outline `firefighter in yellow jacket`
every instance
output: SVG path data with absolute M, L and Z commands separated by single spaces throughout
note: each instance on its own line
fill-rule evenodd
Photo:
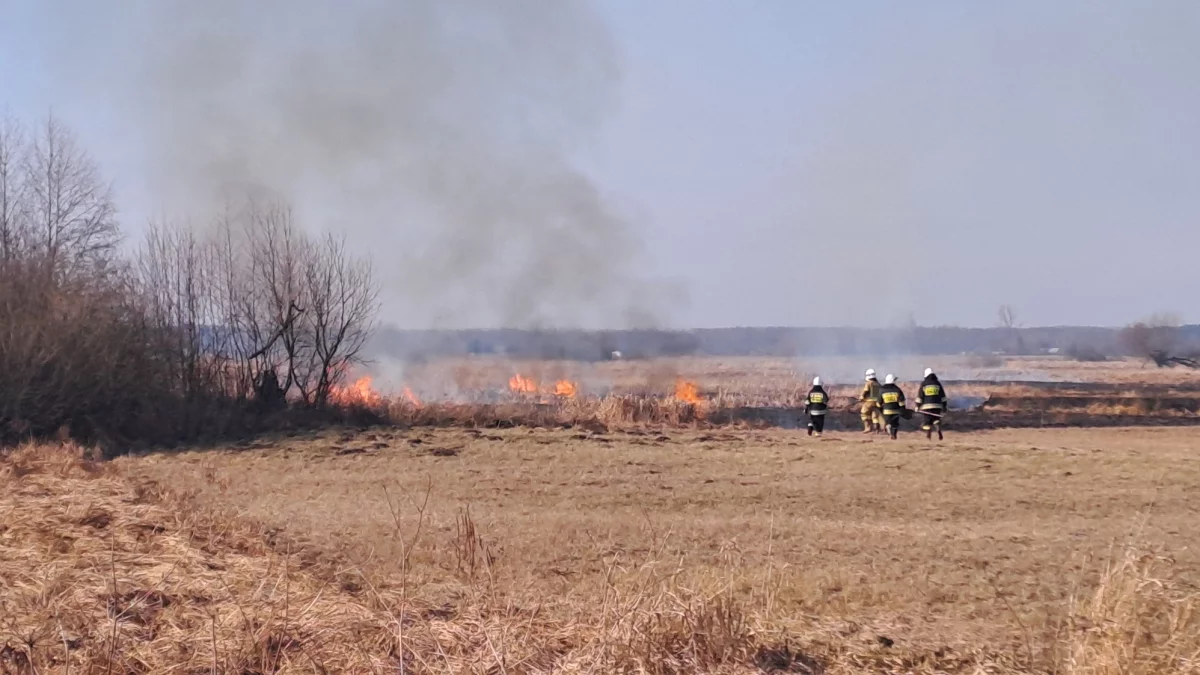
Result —
M 864 427 L 863 433 L 881 432 L 883 421 L 880 408 L 881 386 L 877 379 L 874 369 L 868 369 L 865 373 L 865 384 L 860 395 L 861 411 L 861 417 Z

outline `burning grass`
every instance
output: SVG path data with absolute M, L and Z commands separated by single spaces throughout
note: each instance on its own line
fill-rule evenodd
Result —
M 803 400 L 812 377 L 792 361 L 781 359 L 727 358 L 695 358 L 585 364 L 480 358 L 423 363 L 405 371 L 406 384 L 397 384 L 395 396 L 373 390 L 367 377 L 336 391 L 335 402 L 365 411 L 375 419 L 405 426 L 465 426 L 479 428 L 529 427 L 603 429 L 694 427 L 791 427 L 803 424 Z M 1105 384 L 1098 382 L 996 382 L 947 380 L 955 407 L 947 424 L 958 429 L 1076 425 L 1090 426 L 1191 424 L 1200 421 L 1200 391 L 1182 384 Z M 828 421 L 832 429 L 857 427 L 859 384 L 856 376 L 851 384 L 826 384 L 834 410 Z M 850 358 L 810 364 L 844 371 L 855 365 Z M 1038 365 L 1062 370 L 1059 359 L 1021 361 L 1022 370 Z M 962 359 L 939 359 L 932 365 L 962 372 Z M 1105 365 L 1114 373 L 1127 373 L 1131 364 L 1118 361 Z M 910 378 L 901 383 L 911 400 L 916 396 L 917 382 Z M 919 367 L 925 360 L 913 360 L 904 367 Z
M 360 410 L 369 418 L 403 427 L 528 428 L 579 428 L 596 431 L 644 428 L 755 428 L 803 426 L 802 392 L 773 399 L 724 391 L 702 393 L 692 385 L 681 385 L 680 392 L 669 395 L 624 394 L 559 396 L 542 394 L 508 397 L 493 401 L 422 401 L 409 392 L 398 398 L 377 397 L 374 403 L 351 406 L 349 411 Z M 967 410 L 953 409 L 948 418 L 948 428 L 962 431 L 1001 427 L 1152 425 L 1191 425 L 1200 420 L 1200 397 L 1184 396 L 1175 398 L 1111 396 L 1104 394 L 1065 396 L 1028 391 L 1017 391 L 996 396 L 975 396 L 982 407 Z M 830 386 L 832 405 L 829 425 L 833 429 L 857 427 L 859 415 L 856 391 Z M 987 389 L 966 387 L 961 395 Z

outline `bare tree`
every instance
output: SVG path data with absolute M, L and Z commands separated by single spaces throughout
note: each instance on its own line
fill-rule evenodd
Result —
M 316 385 L 310 400 L 317 405 L 324 405 L 332 388 L 345 374 L 350 365 L 361 362 L 361 351 L 374 327 L 374 318 L 378 308 L 378 292 L 369 261 L 352 256 L 346 249 L 345 240 L 327 234 L 313 249 L 305 271 L 309 306 L 304 321 L 312 337 L 313 354 L 318 367 Z
M 230 384 L 239 399 L 250 396 L 261 374 L 253 369 L 259 353 L 269 342 L 258 319 L 250 272 L 250 255 L 244 231 L 238 228 L 238 217 L 231 205 L 226 204 L 224 210 L 213 225 L 212 232 L 215 294 L 214 303 L 214 354 L 229 365 Z
M 97 164 L 77 143 L 72 133 L 53 115 L 48 115 L 38 132 L 33 136 L 25 163 L 25 181 L 29 192 L 30 220 L 35 250 L 41 253 L 53 272 L 70 271 L 83 266 L 101 264 L 111 259 L 119 240 L 119 230 L 115 219 L 116 211 L 109 184 L 102 179 Z
M 171 337 L 172 362 L 182 377 L 204 375 L 198 383 L 185 383 L 184 390 L 202 390 L 212 386 L 203 367 L 210 362 L 232 365 L 242 376 L 235 388 L 241 397 L 260 396 L 268 389 L 315 406 L 325 404 L 331 391 L 358 357 L 372 327 L 378 298 L 369 264 L 349 254 L 343 241 L 329 236 L 315 242 L 295 225 L 290 207 L 284 201 L 251 201 L 239 212 L 228 212 L 209 237 L 200 242 L 193 233 L 153 226 L 148 233 L 141 268 L 148 302 L 160 330 Z
M 1131 324 L 1122 330 L 1120 336 L 1121 342 L 1130 355 L 1155 363 L 1159 367 L 1170 367 L 1176 365 L 1183 365 L 1195 368 L 1199 365 L 1195 360 L 1175 353 L 1179 343 L 1180 319 L 1175 314 L 1159 313 L 1144 320 Z
M 1007 350 L 1013 354 L 1018 354 L 1024 351 L 1024 343 L 1018 331 L 1019 327 L 1018 325 L 1016 312 L 1012 306 L 1007 304 L 1002 304 L 998 309 L 997 314 L 999 322 L 999 326 L 1005 330 L 1008 344 Z
M 283 371 L 284 379 L 280 386 L 285 394 L 295 386 L 306 400 L 311 389 L 313 373 L 306 365 L 310 363 L 313 349 L 311 336 L 305 332 L 299 319 L 308 303 L 306 277 L 306 267 L 309 261 L 311 244 L 294 223 L 291 206 L 281 201 L 267 203 L 251 202 L 247 223 L 250 252 L 251 277 L 257 313 L 268 327 L 265 343 L 259 349 L 259 356 L 266 359 L 265 369 L 277 374 Z
M 1004 328 L 1011 330 L 1015 328 L 1017 324 L 1016 313 L 1011 305 L 1005 304 L 999 307 L 998 312 L 999 325 Z
M 155 331 L 165 352 L 163 356 L 184 396 L 190 399 L 214 394 L 222 388 L 221 364 L 214 358 L 212 320 L 218 313 L 215 303 L 217 299 L 213 243 L 200 239 L 190 227 L 152 222 L 147 231 L 144 245 L 137 259 L 148 321 Z
M 152 412 L 170 399 L 170 379 L 161 368 L 160 354 L 154 350 L 127 265 L 116 263 L 103 269 L 49 278 L 41 273 L 44 263 L 36 257 L 13 260 L 0 269 L 0 373 L 0 434 L 46 434 L 64 426 L 86 435 L 102 427 L 107 433 L 150 432 L 153 426 L 174 424 L 173 418 Z
M 22 169 L 27 161 L 28 145 L 22 125 L 13 117 L 6 112 L 0 119 L 0 261 L 10 261 L 17 257 L 26 234 L 28 222 L 25 173 Z
M 307 403 L 321 406 L 350 364 L 357 363 L 373 323 L 377 295 L 368 263 L 349 254 L 342 239 L 312 239 L 296 226 L 286 202 L 251 202 L 226 211 L 210 231 L 196 230 L 184 223 L 151 222 L 143 246 L 131 260 L 118 253 L 119 235 L 110 190 L 95 164 L 52 116 L 32 139 L 11 118 L 0 119 L 0 374 L 0 437 L 51 434 L 64 427 L 91 439 L 97 434 L 162 440 L 246 426 L 249 398 L 267 402 L 264 390 L 276 391 L 275 403 L 285 400 L 288 392 Z

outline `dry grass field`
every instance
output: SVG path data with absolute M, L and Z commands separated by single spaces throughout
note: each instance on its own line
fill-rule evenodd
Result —
M 874 367 L 882 378 L 885 373 L 893 373 L 904 382 L 919 382 L 925 367 L 933 367 L 944 380 L 974 380 L 996 384 L 1017 381 L 1077 382 L 1132 386 L 1147 385 L 1171 386 L 1200 384 L 1200 373 L 1184 368 L 1157 368 L 1135 358 L 1089 363 L 1054 356 L 1013 358 L 965 356 L 905 357 L 878 359 L 843 357 L 796 359 L 756 357 L 685 357 L 594 363 L 539 361 L 516 361 L 495 357 L 446 358 L 397 368 L 386 363 L 376 364 L 377 383 L 382 389 L 397 392 L 406 385 L 426 400 L 470 397 L 479 393 L 505 390 L 512 375 L 521 374 L 543 383 L 564 379 L 580 384 L 581 394 L 670 393 L 678 379 L 694 382 L 705 392 L 724 391 L 757 400 L 779 400 L 807 390 L 812 377 L 819 374 L 829 385 L 858 387 L 865 367 Z
M 138 453 L 99 463 L 74 446 L 29 446 L 0 453 L 0 673 L 753 673 L 1052 673 L 1092 675 L 1200 672 L 1200 573 L 1199 428 L 1030 429 L 948 433 L 944 443 L 928 442 L 908 428 L 899 441 L 842 431 L 814 440 L 802 431 L 694 424 L 487 428 L 380 426 L 284 434 L 230 445 Z M 702 389 L 746 396 L 789 373 L 798 387 L 805 377 L 783 363 L 677 361 L 611 382 L 694 377 Z M 1187 386 L 1185 379 L 1134 381 L 1130 364 L 1113 364 L 1099 374 L 1125 386 Z M 514 365 L 489 363 L 474 378 L 511 377 Z M 538 379 L 571 377 L 544 363 Z
M 463 603 L 519 607 L 565 625 L 603 623 L 606 613 L 648 610 L 637 602 L 665 603 L 655 613 L 727 596 L 769 643 L 788 643 L 828 662 L 832 672 L 885 667 L 972 672 L 976 667 L 1070 672 L 1068 648 L 1104 626 L 1094 621 L 1109 608 L 1093 606 L 1106 564 L 1123 564 L 1130 547 L 1147 556 L 1177 601 L 1191 598 L 1200 572 L 1197 444 L 1200 434 L 1189 429 L 996 431 L 951 437 L 939 445 L 912 436 L 895 442 L 849 434 L 814 440 L 796 432 L 771 431 L 580 434 L 567 431 L 519 429 L 478 433 L 455 430 L 346 432 L 257 443 L 256 447 L 127 458 L 117 462 L 121 472 L 191 491 L 206 508 L 225 508 L 345 557 L 345 564 L 393 584 L 402 577 L 411 596 L 454 615 Z M 1177 631 L 1179 657 L 1194 658 L 1200 646 L 1195 625 L 1159 626 L 1154 631 Z M 1115 607 L 1116 612 L 1151 610 L 1147 607 Z M 481 673 L 493 657 L 481 653 Z

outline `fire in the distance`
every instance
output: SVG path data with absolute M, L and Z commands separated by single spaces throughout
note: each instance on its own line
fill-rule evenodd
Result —
M 682 379 L 676 381 L 674 396 L 678 399 L 685 402 L 693 404 L 698 404 L 702 403 L 702 399 L 699 394 L 697 385 L 693 382 Z
M 509 381 L 509 389 L 513 394 L 532 395 L 543 394 L 563 398 L 574 398 L 578 390 L 577 385 L 569 380 L 558 380 L 553 385 L 549 385 L 544 389 L 540 388 L 536 379 L 519 374 L 515 374 Z
M 513 393 L 528 394 L 536 394 L 538 391 L 538 386 L 536 380 L 525 377 L 519 374 L 515 374 L 509 381 L 509 388 Z
M 511 394 L 522 398 L 541 397 L 543 401 L 550 400 L 566 400 L 576 398 L 579 394 L 579 384 L 566 379 L 561 379 L 542 387 L 537 379 L 517 373 L 508 380 L 508 389 Z M 334 386 L 330 391 L 329 400 L 336 405 L 347 406 L 378 407 L 388 402 L 388 398 L 375 388 L 372 376 L 362 376 L 347 384 Z M 704 401 L 695 382 L 680 378 L 676 381 L 672 397 L 677 400 L 694 405 L 702 405 Z M 406 385 L 400 389 L 399 401 L 415 407 L 422 407 L 424 402 Z

